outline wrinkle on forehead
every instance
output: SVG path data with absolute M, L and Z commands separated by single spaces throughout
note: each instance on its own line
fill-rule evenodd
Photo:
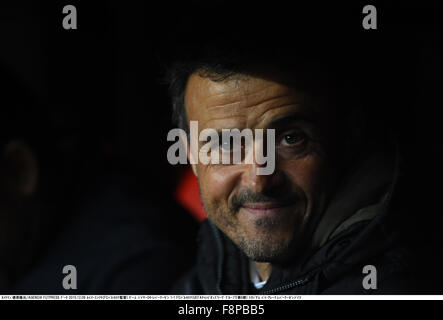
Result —
M 253 122 L 259 121 L 270 111 L 288 107 L 298 105 L 305 98 L 303 94 L 300 94 L 295 90 L 279 83 L 265 79 L 246 76 L 245 77 L 228 79 L 218 82 L 214 82 L 208 78 L 204 78 L 194 74 L 189 78 L 185 99 L 190 120 L 199 120 L 206 124 L 222 120 L 240 121 L 244 124 L 247 124 L 251 118 L 255 118 Z

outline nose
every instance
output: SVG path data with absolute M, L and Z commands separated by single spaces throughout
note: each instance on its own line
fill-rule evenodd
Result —
M 242 187 L 258 193 L 268 193 L 269 190 L 275 190 L 279 189 L 286 182 L 282 173 L 279 169 L 277 163 L 275 163 L 275 170 L 270 174 L 259 174 L 259 168 L 263 168 L 269 165 L 267 162 L 263 163 L 262 159 L 260 160 L 256 157 L 257 153 L 262 151 L 258 148 L 264 148 L 263 144 L 259 141 L 255 141 L 254 146 L 255 152 L 252 152 L 249 156 L 249 161 L 242 166 L 243 172 L 242 171 L 241 181 Z M 270 161 L 269 157 L 267 161 Z
M 281 172 L 277 168 L 272 174 L 268 175 L 257 175 L 257 169 L 260 165 L 256 163 L 251 164 L 244 165 L 244 170 L 242 174 L 241 182 L 242 186 L 255 192 L 260 193 L 267 194 L 269 190 L 282 189 L 280 188 L 284 183 L 284 178 Z

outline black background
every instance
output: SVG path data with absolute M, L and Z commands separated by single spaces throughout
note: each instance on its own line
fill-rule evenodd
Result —
M 245 14 L 252 23 L 246 27 L 260 29 L 267 25 L 279 26 L 285 30 L 283 37 L 290 39 L 292 27 L 309 36 L 323 31 L 339 34 L 343 32 L 358 37 L 380 55 L 390 57 L 379 65 L 381 71 L 396 62 L 394 75 L 389 84 L 396 97 L 396 105 L 386 112 L 400 129 L 405 148 L 410 148 L 410 163 L 424 179 L 416 184 L 417 189 L 433 190 L 432 204 L 437 206 L 440 186 L 442 152 L 440 116 L 442 79 L 441 8 L 428 4 L 409 4 L 389 2 L 374 2 L 378 11 L 378 30 L 362 30 L 362 3 L 326 5 L 320 2 L 308 5 L 298 2 L 296 7 L 275 2 L 226 4 L 221 0 L 202 5 L 195 1 L 183 2 L 114 1 L 70 1 L 46 2 L 3 1 L 0 5 L 0 65 L 17 79 L 25 93 L 33 98 L 40 118 L 27 128 L 26 137 L 32 136 L 33 146 L 52 160 L 43 163 L 43 174 L 61 176 L 59 189 L 71 192 L 70 197 L 75 198 L 94 186 L 117 174 L 134 180 L 132 192 L 163 208 L 167 208 L 183 167 L 175 167 L 168 164 L 166 154 L 169 144 L 166 140 L 167 133 L 172 127 L 170 105 L 166 86 L 162 81 L 165 63 L 188 43 L 202 41 L 229 26 L 235 29 L 237 20 L 219 12 L 232 13 L 238 18 Z M 76 5 L 78 17 L 78 30 L 64 30 L 62 8 L 68 4 Z M 354 63 L 363 74 L 367 71 L 367 61 L 355 55 Z M 1 107 L 5 112 L 15 99 L 3 99 Z M 433 215 L 439 215 L 438 207 L 434 207 Z M 349 48 L 353 49 L 353 43 L 344 41 Z M 59 167 L 59 171 L 53 170 L 55 161 Z M 384 75 L 380 73 L 380 81 L 385 81 Z M 240 30 L 246 25 L 237 25 Z M 363 44 L 359 50 L 366 50 Z
M 186 42 L 202 41 L 236 22 L 228 14 L 238 17 L 245 15 L 254 22 L 249 28 L 280 24 L 286 28 L 285 36 L 292 34 L 291 25 L 296 31 L 308 34 L 336 29 L 336 33 L 346 32 L 376 43 L 378 52 L 399 61 L 398 74 L 391 85 L 393 90 L 399 91 L 398 101 L 407 103 L 397 111 L 396 120 L 413 139 L 422 139 L 441 156 L 439 145 L 439 107 L 441 103 L 439 92 L 442 83 L 440 27 L 442 20 L 437 6 L 429 4 L 401 4 L 393 2 L 374 3 L 378 10 L 378 30 L 368 31 L 361 27 L 363 3 L 329 5 L 319 2 L 307 5 L 302 2 L 291 3 L 245 2 L 241 4 L 216 1 L 202 5 L 198 1 L 182 2 L 100 1 L 42 2 L 4 1 L 1 5 L 0 34 L 3 40 L 0 60 L 46 108 L 48 124 L 37 128 L 56 140 L 66 157 L 64 161 L 73 163 L 68 170 L 75 168 L 90 178 L 108 170 L 119 170 L 137 176 L 143 190 L 148 194 L 155 193 L 153 200 L 160 200 L 164 190 L 172 190 L 179 169 L 167 164 L 166 151 L 169 145 L 165 136 L 173 126 L 170 121 L 170 107 L 166 86 L 161 83 L 165 61 Z M 78 30 L 64 30 L 62 8 L 67 4 L 75 5 L 78 12 Z M 364 74 L 366 62 L 355 56 L 355 63 Z M 219 14 L 213 19 L 216 11 L 229 12 L 225 16 Z M 263 13 L 268 11 L 267 20 L 263 19 Z M 291 19 L 292 14 L 298 14 L 296 19 Z M 353 43 L 345 43 L 351 48 Z

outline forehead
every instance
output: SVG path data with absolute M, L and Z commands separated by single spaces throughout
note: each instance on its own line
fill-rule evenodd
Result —
M 199 121 L 199 126 L 204 127 L 220 128 L 239 127 L 249 128 L 265 126 L 267 122 L 278 116 L 288 113 L 308 113 L 313 116 L 317 109 L 310 95 L 291 86 L 288 86 L 276 81 L 245 75 L 240 75 L 220 81 L 213 81 L 207 77 L 203 77 L 197 74 L 192 74 L 188 81 L 185 96 L 185 103 L 187 111 L 188 120 Z

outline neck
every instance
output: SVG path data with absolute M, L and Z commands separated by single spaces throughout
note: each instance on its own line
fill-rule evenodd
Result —
M 259 276 L 261 281 L 267 281 L 270 275 L 272 270 L 272 266 L 270 263 L 260 262 L 254 262 Z

